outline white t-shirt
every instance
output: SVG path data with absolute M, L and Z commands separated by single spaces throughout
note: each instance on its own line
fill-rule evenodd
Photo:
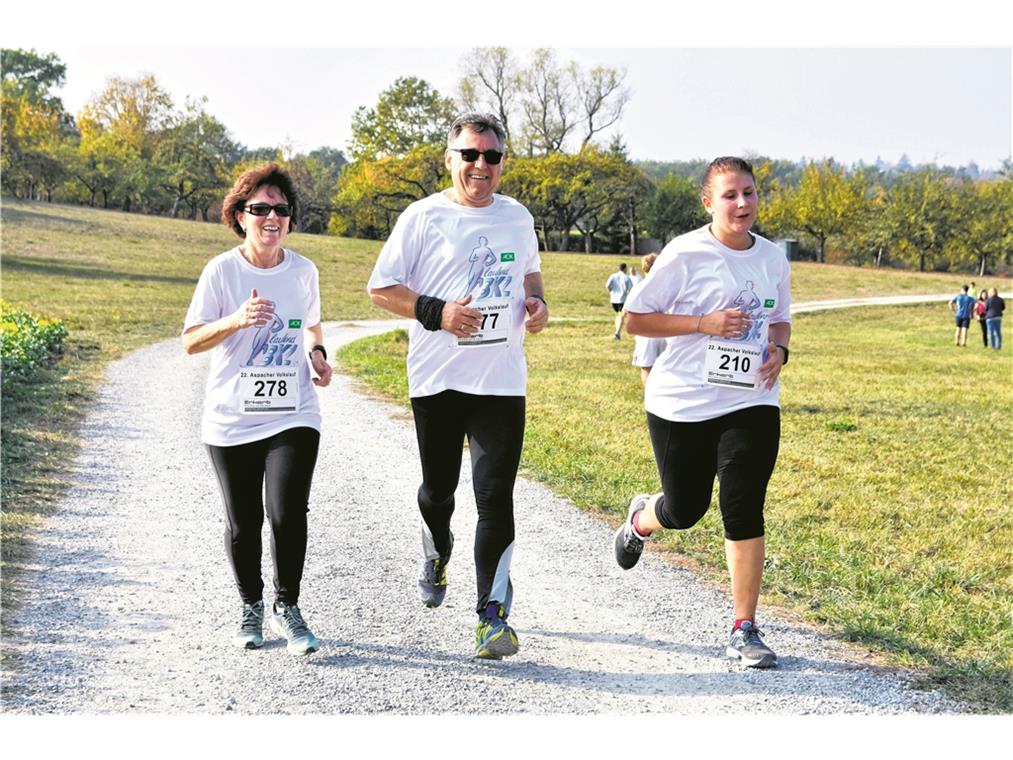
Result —
M 523 347 L 525 335 L 524 276 L 540 271 L 540 260 L 532 216 L 523 205 L 508 197 L 496 194 L 489 206 L 477 208 L 457 204 L 439 192 L 410 205 L 400 216 L 377 261 L 366 288 L 373 290 L 400 284 L 419 294 L 451 301 L 474 295 L 468 306 L 484 311 L 486 328 L 467 346 L 446 330 L 426 331 L 418 321 L 410 326 L 407 366 L 410 397 L 423 397 L 450 390 L 479 395 L 522 396 L 526 394 L 527 367 Z
M 756 389 L 711 384 L 705 381 L 709 344 L 723 343 L 765 353 L 769 324 L 790 322 L 790 267 L 782 250 L 759 235 L 750 249 L 741 252 L 724 246 L 709 232 L 709 225 L 677 237 L 666 245 L 644 280 L 630 294 L 624 307 L 631 313 L 666 313 L 701 316 L 717 310 L 738 307 L 749 314 L 753 322 L 749 333 L 738 340 L 720 339 L 700 333 L 666 338 L 666 348 L 656 361 L 645 386 L 645 409 L 668 421 L 691 422 L 715 418 L 750 406 L 765 405 L 779 406 L 779 381 L 768 391 L 761 382 Z M 753 369 L 767 359 L 764 355 L 753 359 Z
M 629 276 L 620 271 L 616 271 L 608 279 L 605 287 L 609 291 L 611 303 L 624 303 L 630 290 L 634 286 Z
M 311 260 L 286 249 L 283 261 L 276 267 L 265 269 L 255 267 L 247 261 L 237 247 L 213 258 L 202 272 L 185 319 L 184 332 L 192 327 L 213 322 L 235 312 L 256 288 L 258 296 L 275 301 L 274 321 L 260 328 L 252 327 L 239 330 L 213 348 L 202 420 L 202 442 L 216 446 L 231 446 L 264 439 L 284 430 L 297 427 L 320 429 L 321 419 L 315 387 L 311 380 L 304 330 L 320 323 L 318 270 Z

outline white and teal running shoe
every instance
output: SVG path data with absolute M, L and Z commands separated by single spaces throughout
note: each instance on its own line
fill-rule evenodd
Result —
M 286 605 L 275 602 L 274 611 L 270 618 L 271 629 L 277 634 L 286 638 L 288 653 L 295 655 L 306 655 L 319 650 L 319 642 L 306 624 L 297 605 Z
M 264 642 L 262 633 L 264 618 L 264 605 L 262 600 L 252 604 L 243 604 L 242 622 L 233 639 L 233 643 L 239 648 L 248 649 L 255 649 L 261 647 Z

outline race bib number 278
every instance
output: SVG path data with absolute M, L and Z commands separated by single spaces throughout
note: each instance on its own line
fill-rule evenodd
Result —
M 286 413 L 298 411 L 299 406 L 299 386 L 296 368 L 243 368 L 239 374 L 239 412 L 244 413 Z

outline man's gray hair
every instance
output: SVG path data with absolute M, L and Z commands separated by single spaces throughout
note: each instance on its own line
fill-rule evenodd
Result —
M 504 143 L 506 134 L 504 127 L 497 117 L 489 113 L 470 112 L 459 116 L 453 123 L 448 132 L 448 148 L 458 138 L 464 129 L 468 129 L 473 132 L 480 133 L 490 130 L 495 133 L 502 147 Z

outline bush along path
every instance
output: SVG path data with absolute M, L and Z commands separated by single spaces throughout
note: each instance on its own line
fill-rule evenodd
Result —
M 728 597 L 650 551 L 633 571 L 620 571 L 612 555 L 612 528 L 535 483 L 519 480 L 515 491 L 517 532 L 512 574 L 516 595 L 511 621 L 520 636 L 520 653 L 499 663 L 472 659 L 474 571 L 470 548 L 476 518 L 468 464 L 464 464 L 454 525 L 459 547 L 450 566 L 448 598 L 440 609 L 424 609 L 415 590 L 420 561 L 419 519 L 415 499 L 420 475 L 413 427 L 400 408 L 362 396 L 343 375 L 320 393 L 324 422 L 320 457 L 311 495 L 309 547 L 300 606 L 322 644 L 320 652 L 297 659 L 273 633 L 260 651 L 236 650 L 230 643 L 241 609 L 223 551 L 223 516 L 217 486 L 198 432 L 207 356 L 186 357 L 176 339 L 134 352 L 110 366 L 100 400 L 82 432 L 85 440 L 75 466 L 76 486 L 38 537 L 32 559 L 18 576 L 17 604 L 4 621 L 2 707 L 8 713 L 244 713 L 248 714 L 603 713 L 954 713 L 963 708 L 934 692 L 915 690 L 905 673 L 882 668 L 819 631 L 764 611 L 761 623 L 781 662 L 777 670 L 749 671 L 723 657 L 732 613 Z M 327 348 L 394 327 L 395 322 L 326 325 Z M 270 563 L 265 525 L 264 575 L 270 604 Z

